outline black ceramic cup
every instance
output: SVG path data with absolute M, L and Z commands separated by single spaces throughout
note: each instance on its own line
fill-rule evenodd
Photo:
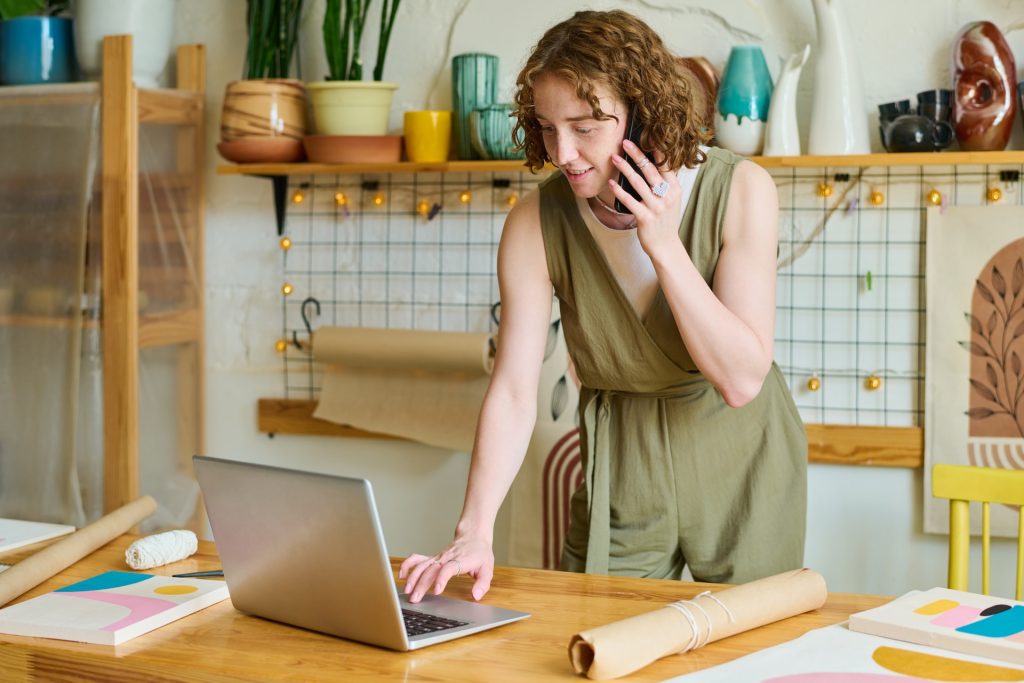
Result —
M 899 109 L 896 102 L 890 102 L 886 103 L 878 104 L 879 117 L 880 121 L 891 121 L 900 115 Z
M 917 93 L 917 101 L 919 106 L 923 104 L 931 104 L 950 105 L 952 100 L 953 91 L 949 89 L 932 89 Z

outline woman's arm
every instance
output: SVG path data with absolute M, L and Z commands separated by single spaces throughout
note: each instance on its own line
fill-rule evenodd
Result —
M 662 200 L 648 190 L 643 206 L 636 211 L 640 240 L 653 262 L 660 284 L 690 356 L 707 379 L 719 390 L 728 405 L 742 406 L 758 395 L 773 360 L 776 266 L 778 231 L 778 202 L 776 186 L 770 175 L 752 162 L 743 161 L 735 168 L 723 227 L 723 242 L 712 286 L 708 286 L 693 264 L 678 236 L 678 216 L 681 191 L 674 173 L 663 173 L 671 189 Z M 648 178 L 648 187 L 661 181 L 660 172 L 651 165 L 644 171 L 660 174 Z
M 453 542 L 437 556 L 412 555 L 403 562 L 399 572 L 400 578 L 408 577 L 404 591 L 417 603 L 429 589 L 441 594 L 450 579 L 461 572 L 475 577 L 473 596 L 479 600 L 489 589 L 494 563 L 492 547 L 494 522 L 499 508 L 523 460 L 535 424 L 538 383 L 551 312 L 552 291 L 540 228 L 539 195 L 534 191 L 518 203 L 506 220 L 498 252 L 498 272 L 501 301 L 501 322 L 494 369 L 479 417 L 463 510 L 457 525 Z

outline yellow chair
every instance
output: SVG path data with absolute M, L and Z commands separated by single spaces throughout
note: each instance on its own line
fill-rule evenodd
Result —
M 1018 506 L 1018 529 L 1016 567 L 1015 599 L 1020 601 L 1022 594 L 1022 578 L 1024 574 L 1024 470 L 936 464 L 932 470 L 932 492 L 935 497 L 950 499 L 950 531 L 948 577 L 948 588 L 956 590 L 968 591 L 968 565 L 970 542 L 969 504 L 973 501 L 982 503 L 982 592 L 987 595 L 989 591 L 990 543 L 990 503 Z

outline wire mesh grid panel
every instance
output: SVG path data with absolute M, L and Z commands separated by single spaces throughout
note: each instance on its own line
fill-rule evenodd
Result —
M 780 229 L 775 354 L 804 420 L 815 423 L 901 426 L 920 425 L 923 412 L 924 324 L 924 214 L 928 205 L 1024 204 L 1018 181 L 1022 166 L 957 166 L 770 169 L 780 192 Z M 316 399 L 321 371 L 309 352 L 309 326 L 332 325 L 455 331 L 493 331 L 492 307 L 498 300 L 496 269 L 497 246 L 505 216 L 517 199 L 532 190 L 543 177 L 525 173 L 438 173 L 293 176 L 290 180 L 286 228 L 282 243 L 284 261 L 282 350 L 285 398 Z
M 292 177 L 290 181 L 286 227 L 281 245 L 284 253 L 283 335 L 278 348 L 284 355 L 285 398 L 315 398 L 319 390 L 319 370 L 309 351 L 309 329 L 316 325 L 328 325 L 472 332 L 493 331 L 495 324 L 492 308 L 499 300 L 496 272 L 497 247 L 506 214 L 519 198 L 534 188 L 543 177 L 525 173 L 436 173 Z
M 983 205 L 989 203 L 1023 203 L 1019 185 L 1020 165 L 1003 166 L 957 166 L 772 169 L 780 200 L 780 234 L 775 356 L 786 377 L 804 421 L 817 423 L 899 426 L 922 425 L 924 380 L 925 209 L 929 206 Z

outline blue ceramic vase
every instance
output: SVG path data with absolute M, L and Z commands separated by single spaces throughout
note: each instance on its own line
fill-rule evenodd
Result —
M 69 82 L 75 80 L 76 72 L 71 19 L 58 17 L 26 16 L 0 22 L 0 82 L 7 85 L 25 85 Z
M 763 148 L 765 127 L 773 90 L 773 83 L 762 50 L 753 44 L 732 47 L 719 90 L 715 120 L 715 134 L 719 145 L 734 152 L 747 156 L 759 154 Z

